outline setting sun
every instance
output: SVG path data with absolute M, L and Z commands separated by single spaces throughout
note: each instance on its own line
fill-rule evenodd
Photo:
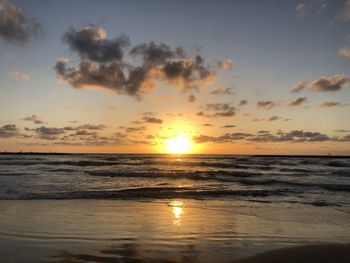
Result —
M 166 141 L 167 150 L 169 153 L 178 154 L 188 153 L 190 150 L 192 146 L 192 143 L 188 135 L 185 134 L 181 132 L 181 133 L 178 134 L 177 137 L 171 138 Z

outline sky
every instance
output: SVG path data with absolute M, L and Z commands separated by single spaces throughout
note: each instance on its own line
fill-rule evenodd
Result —
M 171 139 L 184 137 L 191 145 L 186 152 L 209 154 L 350 154 L 350 0 L 268 1 L 152 1 L 102 1 L 0 0 L 0 151 L 28 151 L 126 153 L 168 153 Z

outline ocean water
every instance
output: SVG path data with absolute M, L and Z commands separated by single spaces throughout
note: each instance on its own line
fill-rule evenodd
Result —
M 215 155 L 170 155 L 84 154 L 73 154 L 71 155 L 0 155 L 0 199 L 5 200 L 20 199 L 24 200 L 41 199 L 168 199 L 176 198 L 191 199 L 213 199 L 238 200 L 277 203 L 282 202 L 308 204 L 316 206 L 324 206 L 347 207 L 350 203 L 350 158 L 294 157 L 250 156 Z
M 218 262 L 233 262 L 262 252 L 284 247 L 331 243 L 350 244 L 350 158 L 246 156 L 218 155 L 178 155 L 73 154 L 69 155 L 0 155 L 0 262 L 139 262 L 205 263 Z

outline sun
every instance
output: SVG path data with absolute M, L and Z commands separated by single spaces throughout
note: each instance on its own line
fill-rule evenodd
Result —
M 181 132 L 176 136 L 178 137 L 171 138 L 165 141 L 167 149 L 168 152 L 174 154 L 180 154 L 189 153 L 190 149 L 191 151 L 192 144 L 191 140 L 188 135 L 185 134 Z

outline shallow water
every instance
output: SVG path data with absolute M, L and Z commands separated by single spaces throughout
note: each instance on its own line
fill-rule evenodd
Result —
M 28 200 L 0 201 L 0 226 L 0 252 L 3 262 L 228 262 L 271 249 L 304 244 L 327 243 L 331 242 L 344 243 L 350 242 L 350 215 L 330 207 L 319 207 L 307 205 L 267 204 L 243 201 L 225 200 L 184 200 L 178 199 L 159 201 L 109 200 Z

